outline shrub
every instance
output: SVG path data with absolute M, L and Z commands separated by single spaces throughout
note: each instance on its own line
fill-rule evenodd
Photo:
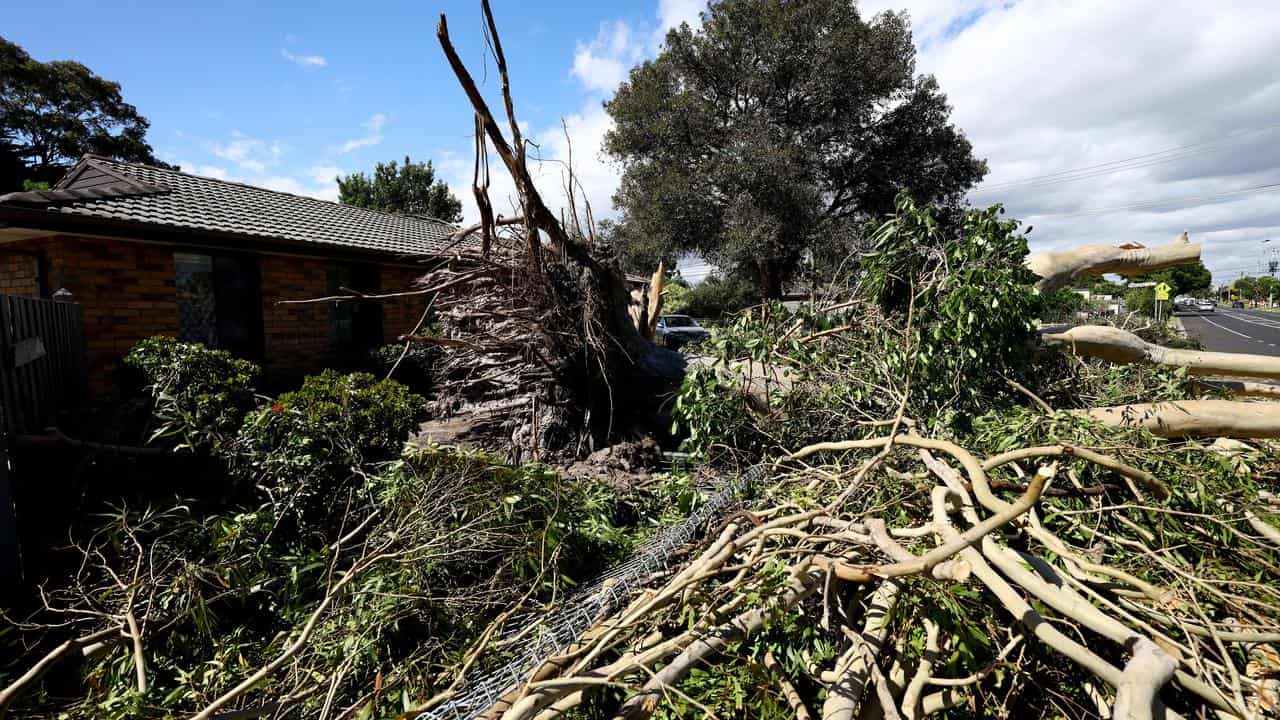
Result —
M 438 347 L 421 343 L 411 343 L 407 349 L 401 344 L 386 344 L 370 352 L 368 365 L 371 372 L 380 377 L 389 377 L 408 387 L 412 392 L 425 396 L 430 394 L 432 387 L 432 380 L 435 364 L 440 355 Z
M 211 349 L 197 343 L 182 342 L 170 337 L 156 336 L 137 343 L 123 359 L 125 387 L 141 389 L 149 402 L 153 425 L 149 441 L 164 438 L 175 439 L 180 447 L 217 450 L 235 435 L 245 416 L 255 405 L 254 383 L 261 369 L 252 362 L 235 358 L 225 351 Z
M 425 400 L 400 383 L 388 380 L 382 381 L 367 373 L 342 374 L 328 369 L 320 374 L 307 377 L 299 390 L 281 395 L 272 405 L 265 405 L 249 415 L 240 431 L 233 466 L 259 484 L 292 495 L 323 498 L 352 475 L 356 467 L 397 458 L 408 436 L 425 417 Z
M 39 641 L 51 646 L 102 627 L 127 610 L 146 620 L 147 695 L 138 694 L 130 643 L 110 643 L 78 664 L 65 663 L 66 673 L 49 685 L 58 692 L 31 691 L 20 697 L 13 716 L 79 718 L 188 717 L 278 655 L 310 619 L 340 576 L 355 572 L 355 579 L 316 618 L 313 635 L 285 669 L 267 676 L 253 691 L 257 708 L 301 689 L 299 704 L 280 713 L 292 717 L 319 717 L 328 694 L 304 692 L 321 677 L 334 707 L 359 707 L 358 717 L 394 717 L 445 688 L 453 675 L 439 671 L 457 663 L 497 616 L 515 606 L 534 614 L 630 551 L 653 517 L 635 514 L 611 484 L 561 477 L 541 467 L 510 467 L 478 455 L 423 448 L 375 468 L 331 502 L 345 512 L 345 524 L 318 517 L 291 535 L 278 530 L 296 519 L 288 502 L 279 498 L 213 508 L 184 503 L 159 509 L 121 506 L 95 518 L 94 532 L 84 540 L 84 564 L 47 589 L 55 606 L 77 608 L 76 614 L 42 611 L 33 620 L 50 624 L 42 629 L 25 623 L 0 633 L 0 675 L 11 670 L 7 659 L 23 657 Z M 384 676 L 394 691 L 369 694 L 370 677 Z M 496 654 L 499 662 L 528 649 L 519 645 Z

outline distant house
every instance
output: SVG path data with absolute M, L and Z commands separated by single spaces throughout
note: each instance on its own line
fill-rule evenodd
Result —
M 138 340 L 158 333 L 204 343 L 262 363 L 271 377 L 285 379 L 323 367 L 351 363 L 372 348 L 412 330 L 426 307 L 422 295 L 379 302 L 330 302 L 284 305 L 279 302 L 332 296 L 347 288 L 366 293 L 406 291 L 423 272 L 422 261 L 449 252 L 453 225 L 430 219 L 372 211 L 242 184 L 87 155 L 53 189 L 0 195 L 0 293 L 42 297 L 69 296 L 82 305 L 91 387 L 102 389 L 119 358 Z

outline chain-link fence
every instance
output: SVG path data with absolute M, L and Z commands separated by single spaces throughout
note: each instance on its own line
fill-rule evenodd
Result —
M 562 653 L 578 638 L 598 621 L 622 607 L 653 573 L 666 568 L 672 555 L 697 537 L 709 521 L 721 517 L 740 497 L 745 488 L 756 482 L 762 470 L 759 465 L 711 489 L 715 491 L 685 519 L 664 529 L 643 545 L 635 555 L 601 575 L 566 599 L 557 610 L 547 614 L 529 614 L 509 618 L 501 635 L 494 638 L 495 643 L 519 637 L 528 649 L 503 666 L 466 682 L 461 692 L 445 703 L 418 715 L 416 720 L 471 720 L 498 701 L 507 690 L 523 682 L 533 670 L 547 658 Z

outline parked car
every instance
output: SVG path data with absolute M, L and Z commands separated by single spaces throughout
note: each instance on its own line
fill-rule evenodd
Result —
M 688 345 L 695 345 L 709 338 L 711 334 L 708 330 L 702 327 L 691 317 L 684 315 L 664 315 L 659 318 L 655 335 L 655 340 L 660 344 L 672 349 L 677 350 Z
M 1236 300 L 1231 303 L 1231 307 L 1237 309 L 1243 309 L 1245 306 L 1242 300 Z
M 1199 312 L 1214 312 L 1216 305 L 1215 301 L 1207 299 L 1196 300 L 1195 309 Z

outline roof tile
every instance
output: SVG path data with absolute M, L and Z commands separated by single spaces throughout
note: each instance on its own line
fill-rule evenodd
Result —
M 84 192 L 45 193 L 54 196 L 46 207 L 48 211 L 136 221 L 170 227 L 208 230 L 278 240 L 410 256 L 432 255 L 456 249 L 448 239 L 458 228 L 445 222 L 420 217 L 395 215 L 151 166 L 117 161 L 97 156 L 87 156 L 80 162 L 110 174 L 135 180 L 149 188 L 148 193 L 111 194 L 95 198 Z M 59 184 L 59 190 L 75 190 L 74 169 L 66 186 Z

